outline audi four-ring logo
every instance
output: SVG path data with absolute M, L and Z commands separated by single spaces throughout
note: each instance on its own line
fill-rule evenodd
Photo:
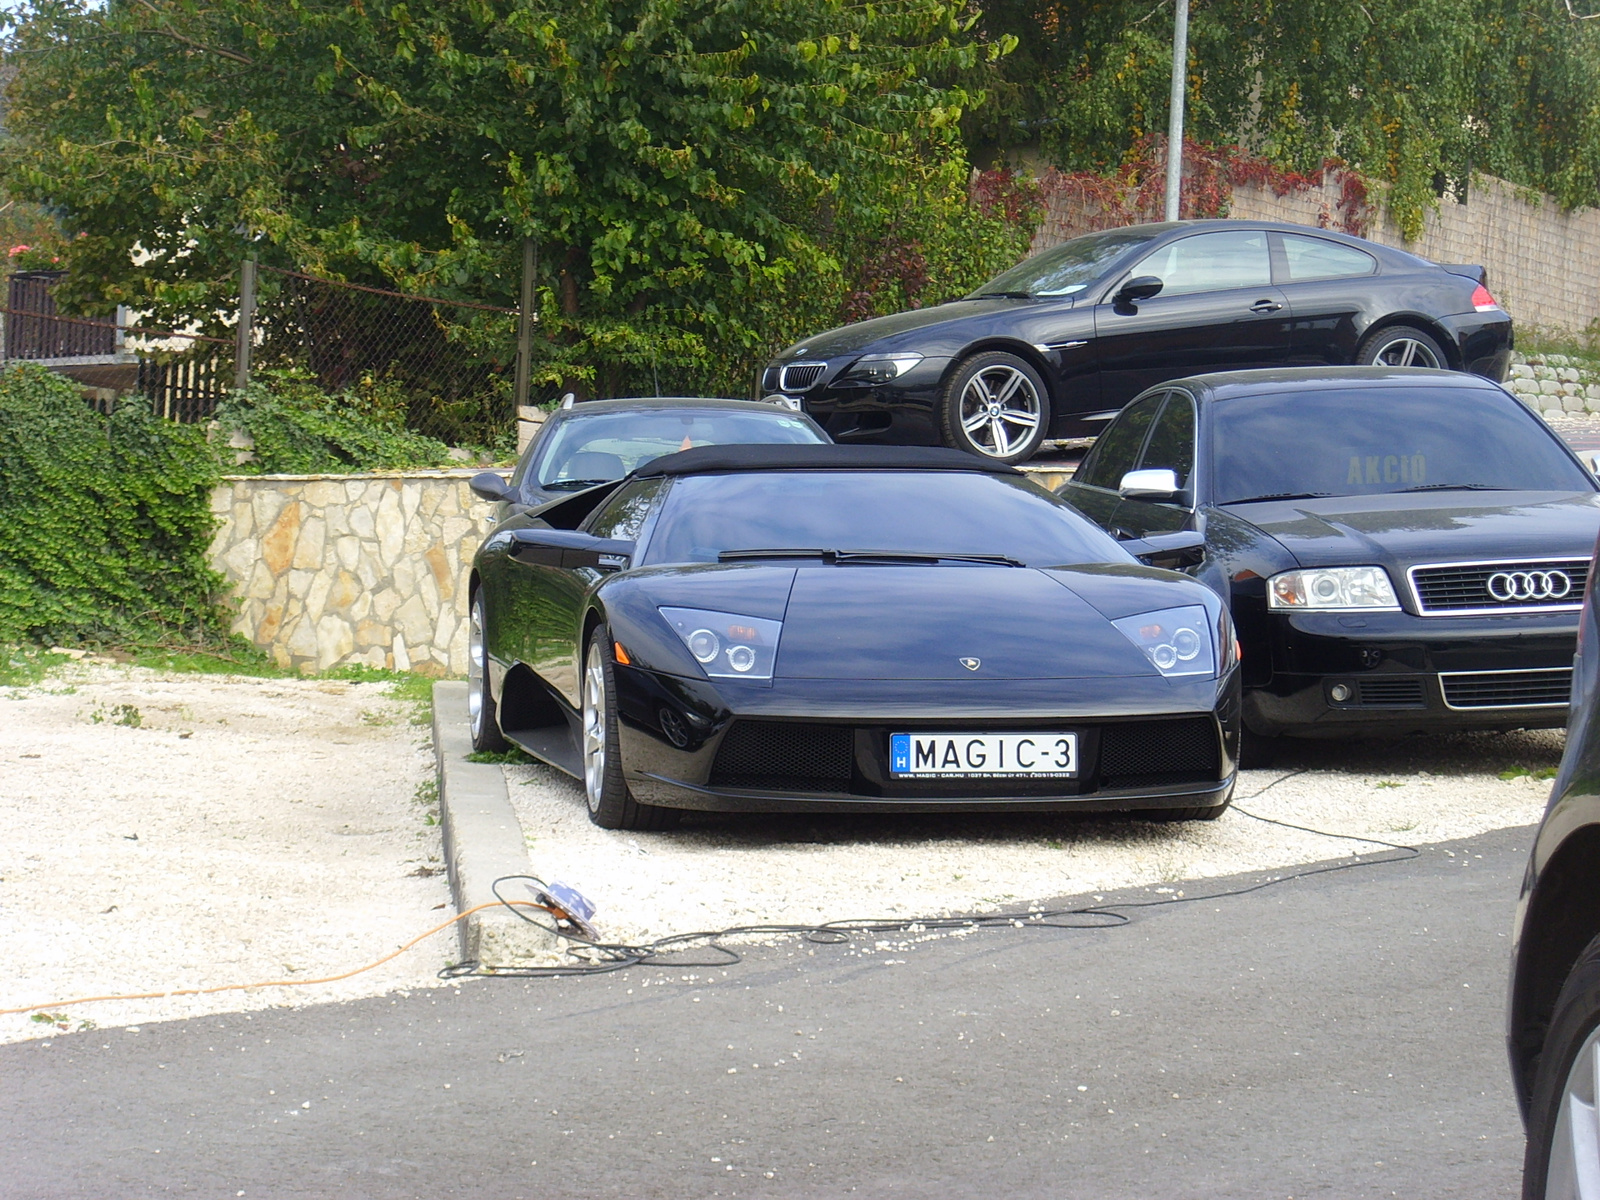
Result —
M 1555 600 L 1568 596 L 1572 589 L 1572 581 L 1566 573 L 1558 570 L 1545 571 L 1502 571 L 1491 575 L 1487 582 L 1487 591 L 1497 601 Z

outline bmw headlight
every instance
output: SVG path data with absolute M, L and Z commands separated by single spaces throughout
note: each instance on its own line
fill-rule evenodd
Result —
M 1204 606 L 1194 605 L 1161 610 L 1118 619 L 1111 622 L 1119 631 L 1141 650 L 1162 675 L 1170 677 L 1204 675 L 1213 676 L 1219 668 L 1208 615 Z
M 902 354 L 866 356 L 856 361 L 838 379 L 838 383 L 856 383 L 879 384 L 891 381 L 912 368 L 923 359 L 923 355 L 915 353 L 900 353 Z
M 782 627 L 782 622 L 717 611 L 663 606 L 658 609 L 709 677 L 770 681 L 772 675 Z
M 1359 609 L 1383 609 L 1399 611 L 1399 603 L 1387 572 L 1379 566 L 1359 566 L 1288 571 L 1274 576 L 1268 581 L 1267 598 L 1268 609 L 1292 611 L 1321 611 Z

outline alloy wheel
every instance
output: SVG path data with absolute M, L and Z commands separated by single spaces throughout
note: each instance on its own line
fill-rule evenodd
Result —
M 1544 1195 L 1547 1200 L 1583 1200 L 1600 1195 L 1600 1112 L 1596 1102 L 1600 1087 L 1600 1026 L 1591 1031 L 1572 1063 L 1560 1099 L 1560 1106 L 1550 1148 Z
M 468 709 L 470 730 L 475 739 L 481 738 L 483 732 L 484 710 L 484 691 L 487 672 L 483 606 L 481 598 L 475 597 L 471 606 L 469 621 L 468 671 Z
M 975 449 L 986 456 L 1005 458 L 1019 452 L 1034 435 L 1040 424 L 1042 404 L 1034 384 L 1023 372 L 1010 365 L 997 364 L 975 373 L 962 390 L 959 409 L 960 426 Z
M 600 644 L 598 639 L 589 646 L 584 675 L 582 720 L 584 771 L 587 800 L 592 811 L 599 808 L 604 788 L 606 769 L 607 706 L 604 667 Z
M 1417 367 L 1438 369 L 1440 365 L 1431 347 L 1416 339 L 1408 337 L 1400 337 L 1384 345 L 1374 359 L 1375 363 L 1398 367 Z

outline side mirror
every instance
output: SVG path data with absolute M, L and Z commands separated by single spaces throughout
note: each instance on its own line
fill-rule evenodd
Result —
M 494 502 L 514 502 L 517 496 L 502 476 L 492 471 L 484 471 L 473 476 L 469 482 L 469 487 L 473 494 L 484 500 Z
M 1120 497 L 1159 503 L 1170 503 L 1186 498 L 1174 471 L 1166 468 L 1133 470 L 1123 475 L 1119 484 Z
M 1159 277 L 1146 275 L 1131 278 L 1120 287 L 1113 299 L 1114 305 L 1126 305 L 1155 296 L 1163 289 L 1164 283 Z
M 1157 534 L 1144 538 L 1133 538 L 1119 542 L 1122 548 L 1148 565 L 1174 570 L 1178 570 L 1201 563 L 1205 556 L 1205 536 L 1195 531 L 1178 531 L 1173 533 Z
M 1600 477 L 1600 452 L 1585 452 L 1582 456 L 1582 460 L 1591 474 Z
M 581 531 L 534 527 L 511 530 L 511 555 L 520 562 L 536 565 L 560 567 L 570 569 L 587 567 L 602 570 L 617 570 L 627 565 L 636 548 L 636 542 L 601 538 Z

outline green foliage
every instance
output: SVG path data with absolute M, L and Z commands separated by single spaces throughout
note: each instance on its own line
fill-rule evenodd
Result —
M 0 646 L 0 687 L 25 687 L 41 682 L 52 669 L 70 660 L 68 656 L 32 647 Z
M 437 466 L 449 460 L 446 444 L 407 429 L 405 399 L 394 386 L 368 378 L 334 396 L 322 390 L 308 373 L 290 368 L 256 371 L 247 387 L 233 393 L 217 407 L 216 420 L 225 434 L 242 433 L 252 439 L 254 459 L 236 468 L 245 473 L 290 474 L 341 473 Z
M 744 393 L 768 351 L 846 316 L 957 295 L 1015 257 L 1026 237 L 969 208 L 958 120 L 978 96 L 946 82 L 999 55 L 1010 42 L 979 43 L 968 10 L 935 0 L 436 0 L 276 3 L 266 0 L 152 0 L 87 7 L 42 0 L 25 8 L 15 37 L 3 167 L 13 193 L 64 213 L 71 274 L 57 298 L 88 313 L 126 302 L 162 321 L 225 325 L 248 244 L 268 263 L 493 305 L 516 302 L 524 237 L 540 244 L 534 386 L 616 394 L 652 387 Z
M 89 410 L 75 384 L 41 367 L 22 363 L 0 372 L 0 644 L 77 640 L 152 641 L 181 636 L 197 641 L 219 636 L 226 622 L 217 600 L 222 581 L 207 565 L 206 553 L 213 526 L 208 494 L 217 477 L 217 465 L 200 429 L 159 420 L 136 398 L 106 417 Z
M 1565 207 L 1600 203 L 1600 22 L 1574 20 L 1559 0 L 1294 0 L 1199 0 L 1191 12 L 1187 135 L 1205 143 L 1238 143 L 1284 169 L 1310 172 L 1332 155 L 1390 187 L 1389 206 L 1408 236 L 1415 235 L 1442 186 L 1459 187 L 1474 170 L 1554 193 Z M 967 78 L 970 86 L 988 86 L 993 102 L 968 118 L 968 136 L 990 147 L 1037 146 L 1050 163 L 1068 169 L 1111 170 L 1143 135 L 1166 132 L 1171 57 L 1172 7 L 1136 0 L 1074 5 L 1056 0 L 988 0 L 981 25 L 991 37 L 1017 36 L 1019 52 Z

